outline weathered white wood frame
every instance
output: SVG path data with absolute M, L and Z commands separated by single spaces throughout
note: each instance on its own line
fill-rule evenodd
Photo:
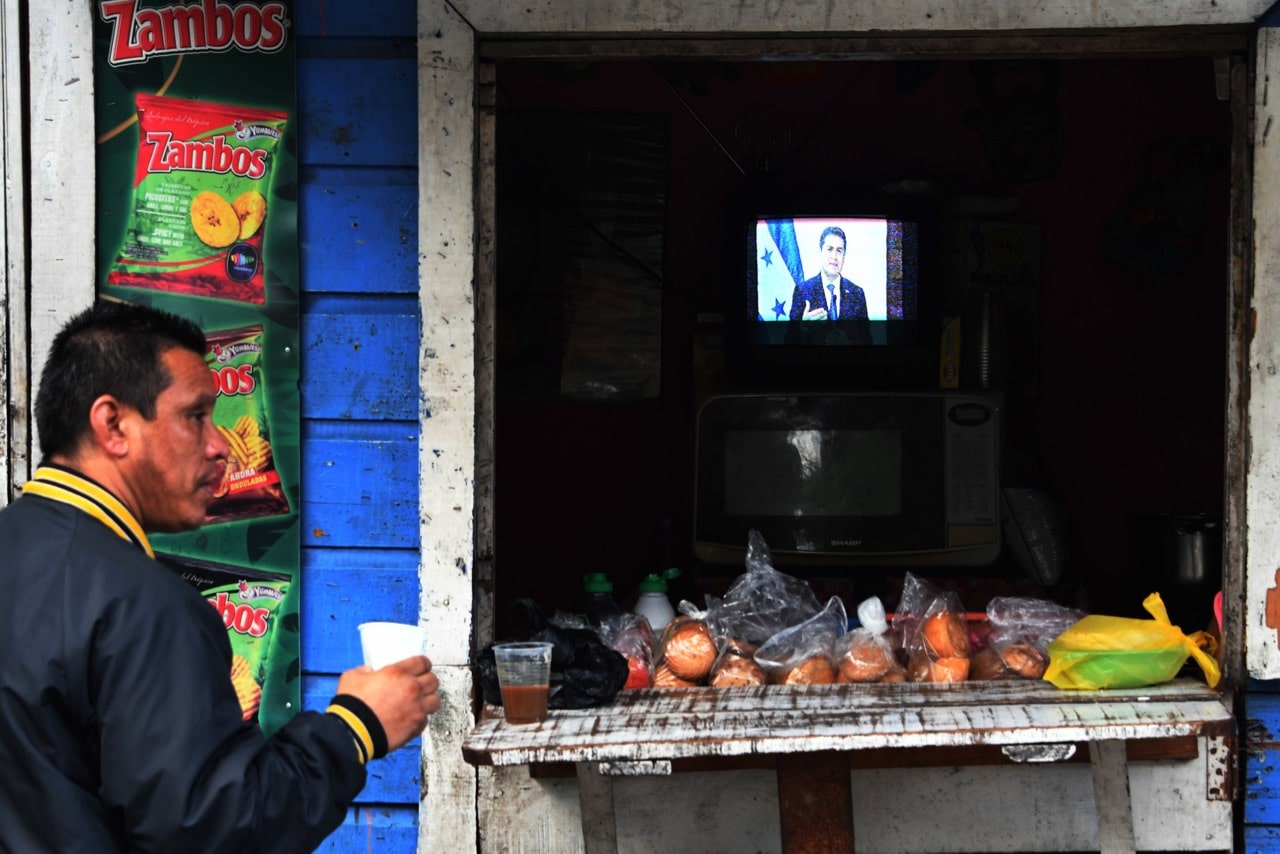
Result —
M 808 0 L 725 4 L 543 0 L 518 5 L 485 0 L 419 0 L 420 62 L 427 78 L 470 68 L 482 99 L 491 84 L 483 62 L 476 62 L 487 44 L 491 56 L 585 58 L 670 55 L 776 55 L 904 56 L 916 51 L 958 55 L 1123 53 L 1136 47 L 1114 36 L 1144 31 L 1156 35 L 1140 52 L 1178 52 L 1181 34 L 1205 35 L 1220 27 L 1249 27 L 1268 9 L 1271 0 L 1208 5 L 1192 2 L 1023 4 L 1013 1 L 935 4 L 924 0 L 838 4 Z M 1258 625 L 1259 590 L 1245 590 L 1246 566 L 1246 531 L 1252 548 L 1257 539 L 1244 514 L 1251 478 L 1266 480 L 1258 440 L 1248 428 L 1262 413 L 1248 395 L 1258 361 L 1249 352 L 1250 304 L 1280 290 L 1264 276 L 1254 277 L 1248 248 L 1254 235 L 1251 212 L 1252 145 L 1266 142 L 1264 130 L 1253 140 L 1239 133 L 1234 153 L 1228 397 L 1225 403 L 1228 511 L 1226 545 L 1227 670 L 1237 681 L 1246 669 L 1242 627 Z M 487 640 L 491 631 L 493 566 L 492 493 L 496 472 L 491 454 L 492 406 L 493 181 L 491 149 L 481 145 L 493 132 L 480 111 L 473 133 L 424 141 L 424 156 L 432 145 L 471 152 L 475 208 L 465 212 L 448 206 L 464 193 L 432 194 L 424 177 L 423 220 L 460 216 L 474 223 L 479 247 L 471 276 L 458 276 L 449 284 L 469 289 L 455 298 L 478 306 L 474 357 L 477 368 L 476 478 L 471 609 L 458 608 L 448 619 L 452 630 L 474 614 L 475 647 Z M 1235 62 L 1225 77 L 1233 100 L 1258 110 L 1258 127 L 1270 127 L 1264 84 L 1254 89 L 1248 64 Z M 424 588 L 439 582 L 460 593 L 448 554 L 424 555 Z M 457 837 L 462 828 L 443 830 L 428 791 L 423 814 L 423 844 Z M 457 114 L 457 103 L 432 98 L 424 84 L 420 92 L 424 133 L 433 114 Z M 1250 634 L 1248 666 L 1256 675 L 1269 675 L 1277 654 L 1262 655 Z M 1268 34 L 1259 35 L 1258 81 L 1267 80 Z M 464 53 L 443 54 L 442 33 Z M 1237 117 L 1237 130 L 1250 128 L 1248 116 Z M 1280 526 L 1266 526 L 1272 537 L 1280 538 Z M 1260 327 L 1259 338 L 1280 340 Z M 424 158 L 423 175 L 436 171 Z M 424 474 L 424 501 L 432 486 Z M 457 31 L 460 19 L 471 33 Z M 1276 554 L 1275 543 L 1261 553 Z M 481 771 L 480 786 L 491 782 Z
M 485 572 L 492 572 L 491 514 L 492 460 L 483 454 L 492 425 L 485 400 L 492 353 L 481 291 L 491 286 L 492 222 L 477 221 L 477 210 L 492 204 L 477 146 L 478 45 L 485 40 L 532 43 L 546 39 L 574 40 L 583 54 L 602 57 L 637 51 L 643 41 L 667 37 L 678 50 L 689 37 L 770 37 L 756 46 L 777 48 L 782 37 L 846 36 L 869 52 L 895 38 L 919 42 L 952 39 L 971 54 L 987 37 L 1005 37 L 1017 51 L 1044 50 L 1075 34 L 1099 34 L 1100 52 L 1116 33 L 1149 31 L 1177 41 L 1178 34 L 1252 25 L 1271 5 L 1271 0 L 1251 0 L 1023 3 L 1018 0 L 880 0 L 837 4 L 821 0 L 746 0 L 733 4 L 639 0 L 536 0 L 516 5 L 495 0 L 418 0 L 420 177 L 421 402 L 424 413 L 420 490 L 422 621 L 429 630 L 447 704 L 424 739 L 424 785 L 420 845 L 423 851 L 472 849 L 477 839 L 477 775 L 462 762 L 459 748 L 470 725 L 473 612 L 484 613 Z M 28 24 L 28 112 L 22 114 L 22 53 L 13 29 L 21 3 L 5 0 L 0 48 L 3 52 L 6 279 L 5 320 L 6 485 L 23 481 L 31 463 L 31 386 L 56 327 L 93 298 L 94 202 L 92 39 L 89 7 L 75 0 L 25 4 Z M 1260 190 L 1278 186 L 1280 155 L 1270 133 L 1278 107 L 1266 91 L 1279 44 L 1273 30 L 1259 32 L 1255 73 L 1233 72 L 1234 85 L 1247 86 L 1256 115 L 1247 163 L 1236 165 L 1236 176 L 1256 188 L 1233 237 L 1244 253 L 1232 269 L 1242 285 L 1232 298 L 1229 396 L 1226 405 L 1228 447 L 1227 648 L 1257 678 L 1280 677 L 1280 643 L 1265 622 L 1265 602 L 1280 556 L 1280 439 L 1273 426 L 1280 395 L 1276 372 L 1280 338 L 1280 198 Z M 20 128 L 30 131 L 25 159 Z M 29 201 L 30 221 L 23 223 L 24 195 Z
M 0 167 L 3 171 L 5 200 L 0 216 L 5 248 L 4 285 L 0 290 L 0 363 L 6 366 L 6 381 L 0 385 L 0 412 L 25 411 L 24 403 L 20 396 L 25 385 L 26 358 L 14 359 L 11 354 L 26 352 L 26 261 L 25 216 L 25 143 L 22 130 L 25 118 L 22 106 L 22 56 L 20 23 L 20 4 L 15 0 L 6 0 L 0 8 L 0 128 Z M 9 418 L 0 418 L 0 481 L 0 506 L 7 504 L 13 485 L 14 462 L 9 451 L 11 443 L 19 448 L 25 447 L 25 438 L 19 434 L 22 425 L 12 425 Z

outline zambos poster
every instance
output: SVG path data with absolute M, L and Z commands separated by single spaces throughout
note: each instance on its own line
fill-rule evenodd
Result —
M 270 734 L 300 708 L 299 621 L 299 351 L 296 84 L 292 2 L 94 0 L 98 297 L 151 305 L 191 319 L 205 331 L 209 344 L 207 359 L 220 393 L 213 420 L 231 448 L 226 475 L 203 526 L 193 532 L 151 538 L 158 556 L 200 590 L 226 624 L 233 654 L 232 677 L 244 714 Z

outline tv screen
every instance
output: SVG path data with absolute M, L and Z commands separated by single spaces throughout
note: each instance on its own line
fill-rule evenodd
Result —
M 763 216 L 755 218 L 746 286 L 755 323 L 751 336 L 756 344 L 786 346 L 891 346 L 915 343 L 919 320 L 920 248 L 919 224 L 911 220 L 879 216 Z

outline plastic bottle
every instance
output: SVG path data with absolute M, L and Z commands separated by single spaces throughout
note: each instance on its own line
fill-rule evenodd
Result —
M 660 635 L 667 624 L 676 616 L 667 594 L 668 579 L 679 575 L 679 570 L 672 568 L 661 574 L 649 574 L 639 584 L 639 595 L 633 612 L 647 619 L 655 635 Z
M 625 613 L 612 596 L 613 586 L 606 573 L 586 573 L 583 577 L 584 595 L 583 614 L 591 626 L 598 628 L 604 620 L 610 617 Z

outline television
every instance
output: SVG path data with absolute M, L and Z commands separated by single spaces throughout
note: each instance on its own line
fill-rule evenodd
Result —
M 697 557 L 707 564 L 738 564 L 744 559 L 750 530 L 759 530 L 779 566 L 980 566 L 994 563 L 1001 551 L 999 472 L 1000 408 L 998 394 L 937 392 L 737 393 L 715 395 L 703 403 L 697 415 L 695 453 L 694 550 Z
M 928 201 L 896 199 L 860 200 L 856 197 L 819 202 L 784 195 L 741 205 L 735 239 L 743 263 L 735 264 L 729 297 L 731 317 L 727 329 L 731 372 L 747 385 L 848 389 L 937 387 L 940 288 L 935 270 L 936 218 Z

